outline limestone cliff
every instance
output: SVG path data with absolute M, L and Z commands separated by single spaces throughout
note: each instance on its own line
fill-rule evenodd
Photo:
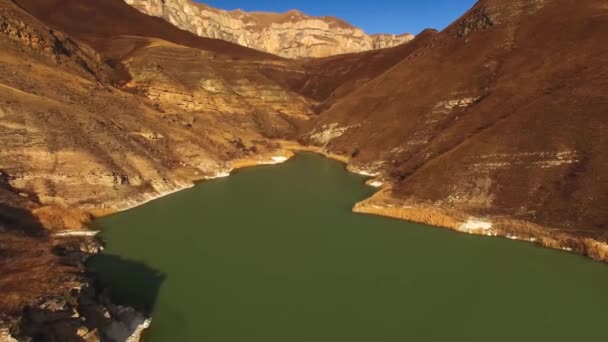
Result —
M 179 28 L 192 32 L 200 36 L 220 39 L 288 58 L 321 57 L 392 47 L 410 41 L 414 36 L 410 34 L 395 35 L 389 34 L 368 35 L 360 29 L 334 17 L 313 17 L 296 10 L 283 13 L 245 12 L 240 10 L 230 11 L 221 10 L 187 0 L 124 0 L 129 4 L 146 14 L 163 18 Z
M 482 0 L 442 33 L 426 29 L 411 42 L 386 49 L 315 59 L 287 60 L 265 52 L 181 30 L 159 17 L 162 11 L 149 17 L 120 0 L 0 0 L 0 295 L 0 342 L 8 334 L 6 327 L 19 327 L 14 336 L 55 334 L 55 328 L 80 338 L 112 324 L 104 319 L 84 330 L 79 326 L 90 322 L 85 313 L 73 312 L 73 289 L 83 289 L 88 280 L 82 259 L 94 250 L 79 236 L 65 235 L 95 216 L 123 209 L 192 185 L 194 180 L 224 176 L 236 167 L 283 160 L 286 138 L 296 147 L 324 153 L 348 162 L 348 170 L 375 177 L 369 184 L 384 187 L 377 195 L 357 205 L 354 210 L 413 220 L 473 233 L 523 239 L 608 261 L 608 160 L 606 134 L 608 105 L 606 55 L 608 11 L 604 0 Z M 359 44 L 324 43 L 334 41 L 367 42 L 367 49 L 391 45 L 390 36 L 372 38 L 334 18 L 314 19 L 295 11 L 283 15 L 236 12 L 222 17 L 223 12 L 182 0 L 165 0 L 167 11 L 183 22 L 196 18 L 217 37 L 227 39 L 236 31 L 241 44 L 272 30 L 286 36 L 281 55 L 311 56 Z M 90 310 L 107 318 L 103 308 L 93 304 Z M 320 40 L 308 49 L 301 38 Z M 313 22 L 322 23 L 329 29 L 310 29 Z M 39 340 L 68 340 L 63 336 L 53 335 Z M 215 12 L 213 20 L 192 15 Z M 288 25 L 307 28 L 295 35 Z M 343 35 L 330 39 L 329 28 Z M 254 27 L 256 34 L 238 27 Z M 150 0 L 143 7 L 162 2 Z M 213 32 L 213 27 L 231 28 Z M 35 309 L 24 314 L 23 307 Z

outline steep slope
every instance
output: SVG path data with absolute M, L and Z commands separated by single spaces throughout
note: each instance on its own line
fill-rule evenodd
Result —
M 608 9 L 603 1 L 595 0 L 509 1 L 485 0 L 480 2 L 459 20 L 389 70 L 338 101 L 316 121 L 304 140 L 322 146 L 332 152 L 353 156 L 351 168 L 378 175 L 393 187 L 359 206 L 357 210 L 403 217 L 485 234 L 516 235 L 523 238 L 545 239 L 541 243 L 569 248 L 601 258 L 597 248 L 606 248 L 583 239 L 588 237 L 608 242 L 608 205 L 607 155 L 601 148 L 606 145 L 606 114 L 608 110 L 607 73 L 608 48 L 602 43 L 608 39 Z
M 229 43 L 197 37 L 173 27 L 164 21 L 137 12 L 119 0 L 87 2 L 80 6 L 78 1 L 45 2 L 17 0 L 17 4 L 37 15 L 48 24 L 90 43 L 104 54 L 100 63 L 109 58 L 130 75 L 119 91 L 91 76 L 71 72 L 73 63 L 64 63 L 59 69 L 48 59 L 37 59 L 12 48 L 1 55 L 4 66 L 0 81 L 5 90 L 0 96 L 7 102 L 3 108 L 6 133 L 1 138 L 6 149 L 0 167 L 10 174 L 12 186 L 37 194 L 45 204 L 94 208 L 100 205 L 121 208 L 149 197 L 187 186 L 194 179 L 225 172 L 230 160 L 273 150 L 266 136 L 282 136 L 294 130 L 291 121 L 307 120 L 311 105 L 306 99 L 283 88 L 257 71 L 265 65 L 288 67 L 277 57 Z M 87 23 L 76 23 L 88 13 L 96 13 Z M 155 36 L 165 36 L 172 41 L 161 40 Z M 23 147 L 23 139 L 31 144 Z M 175 43 L 184 41 L 188 46 Z M 30 36 L 21 32 L 17 36 Z
M 189 0 L 124 0 L 129 4 L 146 14 L 162 18 L 178 27 L 203 37 L 216 38 L 235 43 L 288 58 L 323 57 L 340 54 L 366 51 L 390 47 L 406 43 L 414 37 L 410 34 L 395 35 L 385 34 L 366 35 L 362 30 L 334 17 L 313 17 L 296 10 L 284 13 L 246 12 L 240 10 L 232 11 L 221 10 Z
M 389 48 L 353 54 L 348 54 L 317 59 L 310 59 L 294 62 L 291 71 L 283 68 L 264 68 L 260 70 L 269 77 L 282 84 L 287 88 L 317 103 L 316 110 L 319 113 L 330 107 L 336 101 L 352 92 L 386 71 L 415 52 L 422 47 L 432 43 L 433 37 L 437 34 L 437 30 L 427 29 L 409 43 Z
M 70 127 L 70 120 L 52 107 L 70 111 L 74 98 L 69 88 L 113 83 L 122 72 L 105 63 L 100 55 L 91 48 L 61 32 L 52 30 L 19 8 L 12 1 L 0 0 L 0 130 L 0 294 L 0 340 L 13 340 L 9 335 L 8 327 L 13 327 L 12 334 L 20 340 L 92 340 L 111 336 L 126 339 L 142 316 L 130 308 L 120 308 L 108 303 L 103 294 L 93 287 L 93 280 L 85 276 L 84 262 L 88 256 L 99 251 L 99 243 L 88 236 L 66 237 L 53 234 L 53 230 L 73 228 L 90 218 L 90 214 L 73 208 L 61 208 L 44 202 L 45 189 L 53 192 L 53 179 L 36 183 L 42 188 L 16 189 L 12 184 L 15 180 L 13 171 L 21 169 L 36 172 L 37 168 L 55 152 L 61 153 L 61 134 L 69 135 L 59 127 Z M 62 92 L 64 85 L 66 92 L 54 98 L 44 97 L 52 91 Z M 62 137 L 76 141 L 82 137 Z M 43 167 L 58 167 L 51 162 Z M 72 165 L 75 174 L 79 165 Z M 39 76 L 33 81 L 31 75 Z M 56 79 L 44 77 L 60 76 Z
M 272 138 L 294 134 L 296 123 L 307 120 L 312 106 L 306 98 L 285 89 L 258 71 L 262 67 L 291 68 L 280 58 L 225 42 L 201 38 L 174 28 L 164 21 L 141 14 L 120 1 L 33 2 L 0 0 L 0 275 L 0 336 L 4 335 L 4 325 L 22 314 L 23 307 L 33 306 L 32 322 L 24 312 L 21 331 L 42 340 L 64 340 L 91 333 L 103 333 L 115 317 L 112 306 L 98 306 L 98 293 L 86 290 L 93 281 L 84 276 L 84 260 L 99 247 L 92 237 L 72 237 L 61 234 L 84 228 L 83 224 L 95 216 L 127 208 L 164 194 L 191 186 L 194 180 L 223 176 L 239 165 L 270 163 L 287 154 Z M 94 318 L 102 327 L 83 322 L 84 313 L 75 307 L 79 302 L 61 300 L 75 294 L 85 296 L 95 314 L 101 312 L 103 316 Z M 96 14 L 88 23 L 77 23 L 89 11 Z M 30 10 L 48 23 L 39 20 L 23 9 Z M 122 314 L 118 317 L 142 318 L 134 314 Z
M 102 50 L 105 40 L 112 37 L 125 36 L 139 36 L 162 39 L 176 44 L 210 51 L 242 59 L 280 59 L 273 55 L 244 47 L 221 40 L 201 37 L 175 27 L 164 20 L 143 14 L 126 4 L 122 0 L 86 1 L 66 0 L 14 0 L 14 2 L 31 14 L 51 27 L 63 31 L 76 38 L 86 42 L 98 50 Z

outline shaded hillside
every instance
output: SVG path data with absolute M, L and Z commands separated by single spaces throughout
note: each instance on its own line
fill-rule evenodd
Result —
M 128 5 L 122 0 L 12 0 L 17 4 L 37 18 L 54 28 L 58 29 L 89 43 L 94 47 L 102 50 L 105 39 L 118 36 L 141 36 L 161 39 L 181 45 L 215 52 L 228 55 L 237 58 L 252 58 L 281 59 L 276 56 L 217 39 L 204 38 L 178 28 L 159 18 L 149 16 L 140 12 Z
M 484 0 L 433 39 L 432 44 L 421 46 L 389 70 L 341 99 L 319 117 L 305 140 L 325 147 L 331 151 L 356 156 L 352 164 L 384 175 L 394 184 L 392 196 L 413 203 L 426 203 L 436 207 L 480 217 L 504 217 L 523 220 L 582 236 L 594 236 L 607 241 L 608 217 L 608 156 L 603 146 L 607 146 L 608 72 L 605 62 L 608 56 L 608 6 L 601 0 L 506 1 Z
M 383 49 L 355 54 L 348 54 L 319 59 L 310 59 L 293 63 L 303 71 L 289 75 L 283 70 L 264 70 L 269 76 L 284 84 L 289 89 L 320 103 L 317 112 L 321 112 L 329 108 L 334 102 L 360 87 L 388 70 L 401 61 L 409 57 L 421 48 L 431 44 L 438 31 L 429 29 L 424 31 L 409 43 L 391 48 Z M 273 71 L 277 71 L 276 75 Z

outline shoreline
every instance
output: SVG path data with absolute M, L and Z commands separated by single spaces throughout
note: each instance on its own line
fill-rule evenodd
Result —
M 496 217 L 482 218 L 470 216 L 463 212 L 454 211 L 437 206 L 405 201 L 391 196 L 389 186 L 368 198 L 356 203 L 352 212 L 387 217 L 416 223 L 425 224 L 440 229 L 446 229 L 461 233 L 491 237 L 495 237 L 534 243 L 539 247 L 569 252 L 601 262 L 608 263 L 608 244 L 592 238 L 581 237 L 562 231 L 530 222 L 504 217 Z
M 82 269 L 82 279 L 78 286 L 79 296 L 83 294 L 82 289 L 91 288 L 101 293 L 103 289 L 95 287 L 95 277 L 85 272 L 87 259 L 100 253 L 103 249 L 103 240 L 99 237 L 100 229 L 91 225 L 94 220 L 133 209 L 169 195 L 192 188 L 200 181 L 210 180 L 229 176 L 236 170 L 248 167 L 285 163 L 295 155 L 292 151 L 279 148 L 271 153 L 265 153 L 247 158 L 236 159 L 228 162 L 212 176 L 193 178 L 189 182 L 181 181 L 164 187 L 165 191 L 158 191 L 143 193 L 138 193 L 133 196 L 110 203 L 103 203 L 99 206 L 74 207 L 60 207 L 52 205 L 46 205 L 36 209 L 38 219 L 46 223 L 45 227 L 49 232 L 49 238 L 56 242 L 76 249 L 67 256 L 76 259 Z M 133 307 L 116 305 L 105 299 L 105 308 L 113 312 L 112 316 L 107 319 L 114 319 L 110 328 L 104 330 L 104 334 L 110 334 L 119 340 L 134 341 L 139 341 L 141 336 L 152 324 L 152 317 L 136 311 Z M 25 316 L 21 315 L 13 320 L 4 322 L 0 320 L 0 341 L 12 339 L 11 329 L 21 323 Z M 91 333 L 98 331 L 94 329 Z M 92 300 L 87 301 L 97 303 Z
M 227 163 L 227 168 L 219 171 L 213 176 L 193 180 L 192 183 L 155 195 L 143 194 L 144 200 L 130 199 L 131 205 L 119 209 L 107 208 L 92 217 L 95 219 L 136 208 L 155 200 L 194 187 L 198 182 L 231 176 L 236 170 L 256 166 L 281 164 L 293 158 L 297 152 L 311 152 L 339 162 L 345 165 L 345 171 L 369 177 L 364 184 L 379 189 L 373 195 L 354 204 L 351 210 L 355 213 L 387 217 L 454 231 L 460 233 L 503 238 L 531 242 L 541 247 L 566 251 L 608 264 L 608 244 L 591 238 L 579 237 L 528 222 L 518 221 L 504 217 L 479 218 L 470 216 L 465 213 L 415 201 L 410 202 L 392 196 L 390 183 L 383 179 L 380 173 L 371 172 L 365 169 L 349 166 L 351 158 L 331 153 L 320 147 L 312 146 L 303 146 L 296 142 L 286 141 L 277 141 L 280 146 L 276 151 L 248 158 L 240 158 Z M 99 231 L 88 230 L 85 222 L 80 230 L 59 231 L 51 236 L 56 237 L 64 237 L 68 238 L 89 237 L 97 239 L 96 235 Z M 152 317 L 145 317 L 145 322 L 137 326 L 136 336 L 140 334 L 152 324 Z M 102 251 L 97 250 L 92 256 Z
M 608 263 L 608 243 L 591 238 L 576 236 L 551 227 L 546 227 L 527 221 L 516 220 L 506 217 L 493 217 L 483 218 L 471 216 L 466 213 L 444 208 L 431 204 L 425 204 L 418 201 L 410 202 L 393 197 L 390 193 L 391 187 L 379 174 L 370 173 L 364 169 L 349 167 L 350 157 L 332 153 L 319 146 L 306 146 L 293 141 L 283 140 L 276 140 L 280 147 L 275 151 L 247 158 L 239 158 L 227 163 L 228 167 L 219 171 L 213 176 L 201 177 L 182 187 L 152 196 L 141 201 L 129 200 L 136 203 L 123 208 L 105 208 L 102 214 L 92 215 L 96 219 L 132 209 L 169 195 L 192 188 L 199 182 L 227 177 L 240 169 L 257 166 L 281 164 L 293 158 L 297 152 L 311 152 L 344 164 L 347 172 L 369 177 L 364 183 L 379 190 L 373 195 L 354 204 L 351 212 L 387 217 L 454 231 L 462 233 L 530 242 L 542 247 L 570 252 L 595 260 Z M 83 229 L 61 232 L 62 236 L 78 236 L 79 232 L 86 231 L 86 223 L 83 223 Z
M 280 147 L 272 153 L 267 153 L 247 158 L 238 158 L 231 161 L 227 162 L 227 168 L 218 170 L 214 175 L 193 178 L 190 183 L 186 183 L 164 192 L 152 193 L 144 193 L 130 199 L 126 199 L 116 204 L 101 208 L 95 207 L 82 207 L 77 209 L 82 210 L 91 214 L 94 220 L 130 210 L 167 196 L 174 194 L 181 191 L 191 189 L 201 182 L 228 177 L 238 170 L 251 167 L 269 165 L 277 165 L 288 161 L 295 156 L 296 152 L 309 152 L 322 155 L 327 158 L 338 161 L 347 165 L 351 158 L 331 153 L 321 148 L 313 146 L 305 146 L 295 142 L 284 140 L 276 140 Z M 91 222 L 82 222 L 83 225 L 81 229 L 72 230 L 75 232 L 86 230 L 86 224 Z M 59 232 L 65 234 L 69 232 L 68 231 Z M 349 172 L 356 173 L 349 169 Z
M 192 179 L 190 183 L 184 183 L 181 187 L 179 185 L 172 189 L 164 192 L 159 192 L 155 194 L 151 193 L 144 193 L 139 195 L 145 199 L 139 200 L 135 198 L 125 200 L 121 203 L 130 203 L 125 206 L 118 205 L 102 208 L 105 210 L 100 214 L 92 214 L 100 208 L 78 208 L 90 212 L 93 216 L 96 219 L 127 211 L 144 205 L 159 199 L 176 193 L 185 190 L 195 187 L 198 183 L 228 177 L 236 171 L 240 169 L 251 167 L 267 165 L 274 165 L 283 163 L 292 158 L 296 154 L 289 150 L 279 150 L 274 153 L 263 154 L 253 158 L 242 158 L 236 159 L 227 163 L 228 168 L 219 170 L 214 175 L 201 177 Z M 81 229 L 76 231 L 83 231 Z
M 448 229 L 460 233 L 508 239 L 534 243 L 539 247 L 563 251 L 589 258 L 593 260 L 608 263 L 608 243 L 591 238 L 580 237 L 533 223 L 504 217 L 484 218 L 473 217 L 465 213 L 445 209 L 435 205 L 426 205 L 419 203 L 404 203 L 400 206 L 395 204 L 405 201 L 390 196 L 391 187 L 379 175 L 349 167 L 350 158 L 331 153 L 320 147 L 300 145 L 296 142 L 280 141 L 282 147 L 296 151 L 312 152 L 340 162 L 346 165 L 346 171 L 364 176 L 370 177 L 364 184 L 379 189 L 373 195 L 355 204 L 351 211 L 355 213 L 380 216 L 416 223 L 425 224 L 440 229 Z

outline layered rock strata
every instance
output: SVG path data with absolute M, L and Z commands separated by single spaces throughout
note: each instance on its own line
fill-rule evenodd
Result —
M 146 14 L 162 18 L 178 27 L 203 37 L 216 38 L 288 58 L 321 57 L 393 47 L 410 41 L 414 36 L 410 34 L 380 34 L 368 35 L 360 29 L 334 17 L 313 17 L 296 10 L 289 11 L 285 13 L 245 12 L 241 10 L 229 11 L 222 10 L 188 0 L 124 0 L 129 4 Z

